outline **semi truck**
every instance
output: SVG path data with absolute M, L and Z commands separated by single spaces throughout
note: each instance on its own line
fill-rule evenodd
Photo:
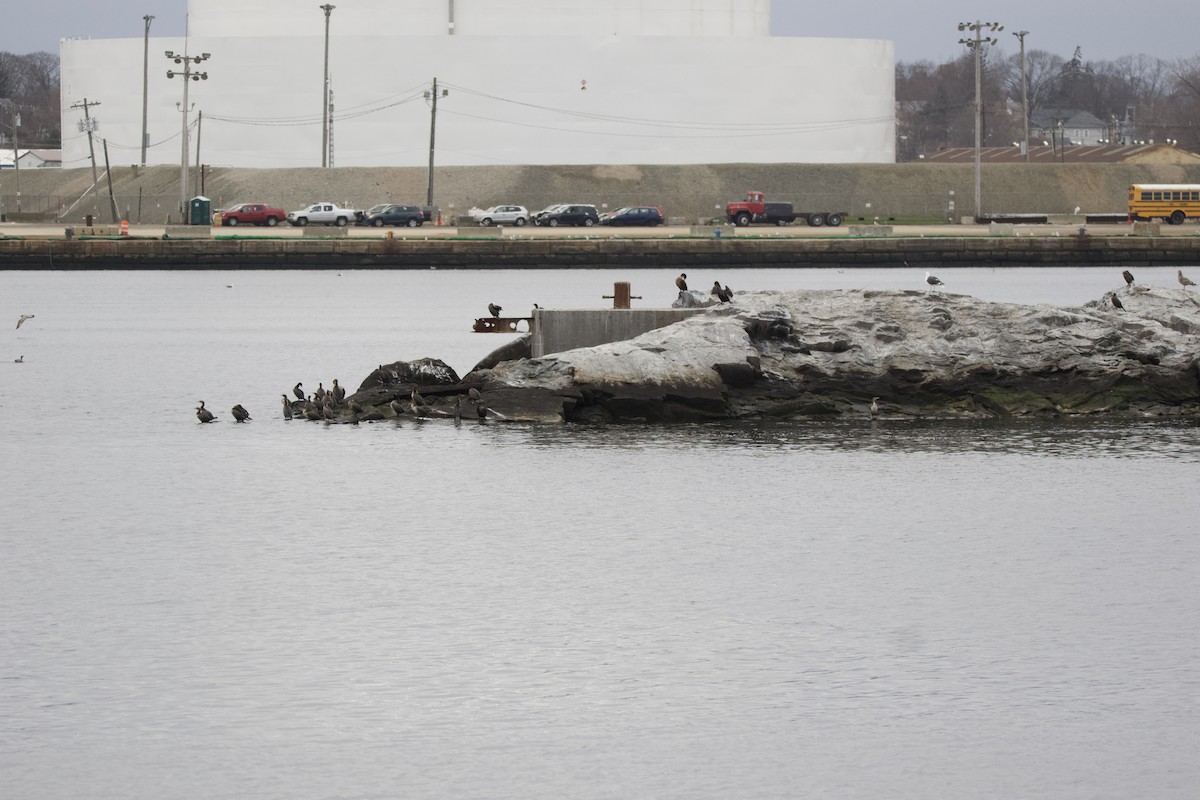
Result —
M 755 223 L 782 225 L 791 224 L 802 218 L 809 226 L 816 227 L 827 225 L 836 227 L 841 225 L 846 215 L 845 211 L 796 211 L 791 203 L 766 202 L 764 193 L 756 191 L 748 191 L 744 201 L 734 201 L 727 204 L 726 213 L 727 220 L 737 226 L 742 227 Z

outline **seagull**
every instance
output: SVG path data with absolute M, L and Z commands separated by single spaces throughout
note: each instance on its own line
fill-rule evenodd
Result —
M 1133 274 L 1128 270 L 1123 270 L 1122 275 L 1127 285 L 1132 286 L 1135 280 Z
M 927 271 L 925 279 L 927 284 L 931 287 L 939 286 L 940 285 L 944 285 L 942 281 L 937 277 L 932 275 Z
M 285 420 L 290 420 L 293 416 L 292 406 L 286 394 L 281 395 L 282 401 L 283 416 Z
M 36 315 L 28 314 L 22 314 L 19 318 L 16 325 L 16 329 L 19 329 L 26 320 L 33 319 Z
M 879 398 L 878 396 L 874 396 L 871 403 L 870 408 L 870 414 L 873 419 L 878 417 L 880 413 L 880 409 L 877 402 Z
M 1190 286 L 1194 286 L 1197 284 L 1195 282 L 1183 274 L 1181 270 L 1177 270 L 1177 275 L 1179 283 L 1183 286 L 1185 290 Z
M 1124 305 L 1114 292 L 1109 295 L 1111 303 L 1116 309 L 1120 310 L 1124 310 Z
M 493 303 L 488 303 L 488 309 L 489 313 L 494 317 L 498 318 L 503 308 Z
M 688 290 L 685 273 L 681 273 L 675 280 L 675 283 L 678 289 L 682 292 L 684 292 Z
M 24 359 L 24 358 L 23 354 L 16 359 L 15 358 L 14 363 L 23 363 Z
M 197 417 L 200 423 L 211 423 L 214 419 L 214 415 L 205 408 L 205 402 L 202 400 L 197 402 L 199 402 L 199 406 L 196 410 Z
M 232 407 L 231 412 L 234 417 L 236 422 L 241 423 L 251 419 L 251 418 L 248 412 L 240 403 Z
M 303 383 L 299 382 L 294 386 L 293 391 L 294 395 L 301 401 L 305 400 L 305 395 L 302 389 L 302 384 Z

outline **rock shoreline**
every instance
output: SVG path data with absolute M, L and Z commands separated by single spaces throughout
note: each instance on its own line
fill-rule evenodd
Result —
M 1161 416 L 1200 416 L 1200 299 L 1184 289 L 1134 287 L 1117 291 L 1125 310 L 1117 309 L 1106 295 L 1076 308 L 993 303 L 962 295 L 932 291 L 835 290 L 831 291 L 739 292 L 734 301 L 631 340 L 528 359 L 511 349 L 500 358 L 488 358 L 463 378 L 435 360 L 383 366 L 369 376 L 353 399 L 368 412 L 348 421 L 394 417 L 391 400 L 407 401 L 414 384 L 427 397 L 434 416 L 478 416 L 466 393 L 474 387 L 481 395 L 487 418 L 540 423 L 673 422 L 867 416 L 872 398 L 878 396 L 882 417 L 980 417 L 1114 413 Z

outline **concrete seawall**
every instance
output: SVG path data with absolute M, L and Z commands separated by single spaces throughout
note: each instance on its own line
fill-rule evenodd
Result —
M 136 239 L 0 239 L 0 270 L 38 270 L 373 269 L 492 269 L 770 267 L 916 267 L 932 269 L 943 266 L 1025 267 L 1048 266 L 1200 266 L 1200 236 L 1075 235 L 1038 237 L 963 237 L 811 238 L 721 238 L 469 240 L 339 239 L 208 239 L 186 240 Z

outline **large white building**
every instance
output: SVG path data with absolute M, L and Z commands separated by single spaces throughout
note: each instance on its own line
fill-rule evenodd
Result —
M 891 41 L 779 37 L 769 33 L 770 0 L 336 0 L 327 22 L 332 107 L 329 145 L 322 147 L 326 13 L 318 2 L 300 4 L 292 0 L 190 0 L 188 37 L 149 39 L 147 164 L 181 163 L 183 80 L 165 51 L 211 56 L 193 69 L 207 74 L 207 80 L 189 82 L 190 163 L 195 161 L 198 140 L 202 163 L 246 167 L 321 166 L 324 153 L 334 166 L 419 166 L 429 162 L 431 115 L 428 93 L 437 78 L 436 164 L 625 164 L 893 162 L 894 158 L 894 55 Z M 140 162 L 143 100 L 143 38 L 106 40 L 69 39 L 61 41 L 63 167 L 89 164 L 88 140 L 80 130 L 85 99 L 114 165 Z

